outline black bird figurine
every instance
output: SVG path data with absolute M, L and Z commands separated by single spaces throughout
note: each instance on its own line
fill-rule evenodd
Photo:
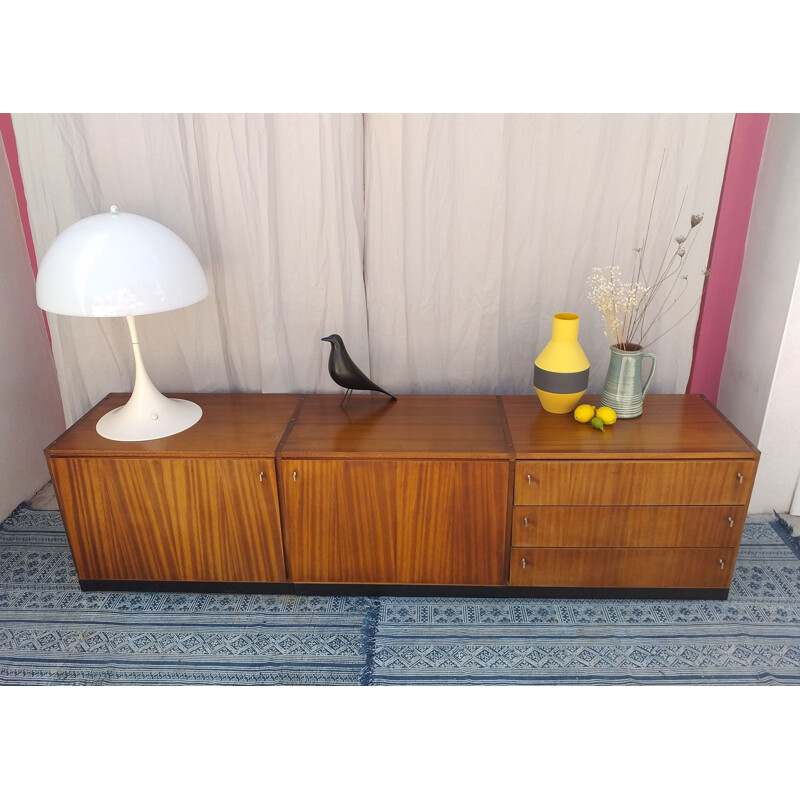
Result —
M 366 390 L 379 392 L 385 394 L 393 400 L 397 398 L 374 383 L 362 372 L 352 359 L 347 351 L 341 336 L 336 333 L 325 337 L 321 341 L 330 342 L 332 350 L 329 357 L 328 366 L 330 375 L 334 382 L 347 389 L 345 396 L 340 407 L 346 403 L 354 390 Z

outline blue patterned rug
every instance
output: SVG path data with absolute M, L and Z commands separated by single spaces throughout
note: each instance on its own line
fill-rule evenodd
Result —
M 795 541 L 780 524 L 750 523 L 746 526 L 728 601 L 316 597 L 260 595 L 88 592 L 80 591 L 59 512 L 34 510 L 23 504 L 0 526 L 0 684 L 123 684 L 317 685 L 458 684 L 800 684 L 800 560 Z

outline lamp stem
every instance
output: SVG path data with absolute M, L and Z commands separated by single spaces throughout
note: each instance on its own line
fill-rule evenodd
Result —
M 131 396 L 131 400 L 134 404 L 138 404 L 142 402 L 145 396 L 149 396 L 154 392 L 158 391 L 152 382 L 146 370 L 140 349 L 135 317 L 127 315 L 126 319 L 128 326 L 134 355 L 135 365 L 135 378 L 133 391 Z

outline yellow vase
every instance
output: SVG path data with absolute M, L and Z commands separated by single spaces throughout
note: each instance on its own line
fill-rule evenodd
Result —
M 554 314 L 551 339 L 535 360 L 534 365 L 534 387 L 544 409 L 550 413 L 562 414 L 572 412 L 588 387 L 589 370 L 590 364 L 578 341 L 579 316 L 571 313 Z

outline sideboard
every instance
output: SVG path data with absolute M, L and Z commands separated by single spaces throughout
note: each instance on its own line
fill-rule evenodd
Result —
M 543 411 L 536 396 L 400 396 L 395 403 L 377 395 L 354 395 L 343 408 L 340 395 L 180 394 L 203 407 L 203 417 L 193 428 L 171 437 L 144 442 L 118 442 L 102 438 L 94 431 L 97 418 L 126 400 L 126 395 L 109 395 L 45 450 L 82 589 L 93 589 L 513 596 L 604 596 L 727 597 L 760 453 L 707 401 L 699 395 L 648 395 L 643 416 L 598 429 Z

